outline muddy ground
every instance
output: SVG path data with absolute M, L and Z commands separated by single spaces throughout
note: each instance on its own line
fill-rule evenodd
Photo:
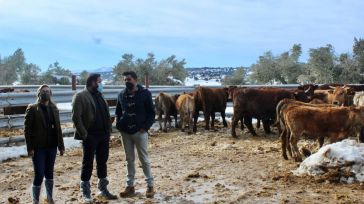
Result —
M 173 129 L 170 133 L 151 132 L 149 149 L 152 168 L 155 178 L 155 185 L 157 193 L 154 199 L 146 199 L 144 195 L 145 185 L 141 168 L 137 168 L 136 187 L 139 194 L 132 198 L 118 200 L 108 203 L 364 203 L 364 186 L 358 183 L 350 184 L 341 184 L 329 176 L 316 178 L 310 177 L 295 177 L 290 171 L 298 166 L 297 162 L 283 160 L 281 156 L 280 145 L 277 135 L 266 136 L 259 130 L 259 137 L 252 137 L 248 132 L 240 132 L 238 140 L 229 135 L 230 130 L 220 125 L 217 132 L 205 131 L 200 127 L 197 134 L 189 135 Z M 10 200 L 19 200 L 19 203 L 31 203 L 30 192 L 33 173 L 31 158 L 20 158 L 0 163 L 0 203 L 6 203 Z M 64 157 L 57 157 L 55 172 L 55 197 L 56 203 L 79 203 L 80 196 L 79 189 L 79 178 L 81 163 L 81 149 L 68 150 Z M 118 138 L 114 138 L 111 143 L 110 156 L 108 164 L 109 179 L 111 180 L 110 188 L 112 192 L 119 193 L 125 185 L 126 166 L 122 146 Z M 92 180 L 93 194 L 95 194 L 97 180 L 94 172 Z

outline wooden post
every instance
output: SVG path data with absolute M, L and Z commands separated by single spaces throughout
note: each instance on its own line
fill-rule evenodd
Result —
M 148 90 L 149 87 L 149 75 L 147 74 L 145 74 L 144 78 L 145 86 Z
M 72 76 L 72 90 L 76 90 L 76 83 L 77 85 L 76 80 L 76 76 L 74 73 Z

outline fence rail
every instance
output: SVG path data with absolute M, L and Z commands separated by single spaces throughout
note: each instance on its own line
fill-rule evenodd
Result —
M 36 92 L 27 92 L 21 93 L 17 92 L 13 93 L 11 92 L 9 93 L 0 93 L 0 108 L 21 106 L 25 106 L 31 103 L 34 103 L 36 96 Z M 64 91 L 64 89 L 69 88 L 69 90 L 71 86 L 59 85 L 60 86 L 55 85 L 50 87 L 54 90 L 52 98 L 56 103 L 70 103 L 74 94 L 81 90 L 80 89 L 75 91 Z M 148 89 L 151 91 L 153 97 L 155 97 L 158 93 L 163 92 L 170 94 L 178 94 L 184 92 L 191 92 L 197 87 L 193 86 L 152 86 Z M 24 123 L 24 114 L 19 115 L 8 115 L 0 116 L 0 128 L 12 129 L 17 128 L 22 128 Z M 113 86 L 105 86 L 104 95 L 105 99 L 110 100 L 115 100 L 120 92 L 125 86 L 119 86 L 117 85 Z M 289 85 L 278 85 L 274 86 L 270 85 L 244 85 L 239 87 L 249 87 L 253 88 L 266 87 L 293 88 L 295 88 L 299 85 L 295 84 Z M 60 115 L 61 123 L 71 122 L 71 110 L 63 111 L 61 109 Z M 12 86 L 12 88 L 19 89 L 35 89 L 39 86 L 35 85 L 26 86 Z M 110 113 L 114 117 L 115 107 L 110 107 Z M 232 103 L 228 103 L 228 107 L 232 107 Z M 76 88 L 83 88 L 83 86 L 79 86 Z M 0 86 L 1 88 L 6 86 Z

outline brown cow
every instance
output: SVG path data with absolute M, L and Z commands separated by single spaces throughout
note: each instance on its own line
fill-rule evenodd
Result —
M 211 129 L 214 130 L 215 112 L 220 112 L 223 122 L 224 127 L 227 127 L 227 123 L 225 119 L 225 111 L 228 98 L 228 88 L 215 88 L 201 87 L 197 87 L 194 93 L 194 102 L 195 106 L 194 113 L 194 122 L 193 131 L 196 132 L 197 130 L 197 120 L 199 115 L 199 111 L 203 111 L 205 120 L 205 129 L 208 130 L 210 129 L 209 124 L 210 118 L 211 116 Z
M 192 133 L 192 121 L 194 110 L 194 97 L 189 94 L 183 94 L 179 96 L 176 102 L 176 108 L 180 116 L 181 122 L 181 131 L 184 132 L 185 130 L 186 124 L 188 124 L 188 134 Z
M 294 106 L 284 113 L 283 117 L 290 134 L 290 145 L 292 149 L 293 156 L 296 161 L 302 161 L 302 157 L 297 147 L 297 143 L 301 137 L 307 137 L 313 139 L 318 139 L 322 143 L 325 137 L 329 138 L 329 142 L 331 143 L 342 140 L 351 135 L 360 135 L 364 126 L 364 107 L 322 107 L 298 106 Z
M 308 101 L 307 95 L 301 90 L 289 90 L 277 88 L 271 88 L 257 89 L 247 88 L 247 89 L 236 92 L 234 98 L 234 112 L 232 122 L 232 128 L 231 133 L 233 137 L 236 137 L 236 133 L 235 128 L 239 119 L 244 118 L 244 123 L 253 135 L 257 135 L 252 125 L 252 118 L 262 119 L 263 123 L 263 126 L 265 133 L 270 134 L 271 132 L 269 127 L 275 119 L 276 106 L 281 99 L 288 98 L 292 98 L 304 101 Z
M 158 119 L 160 127 L 160 130 L 164 129 L 162 130 L 167 133 L 167 121 L 169 122 L 169 126 L 171 129 L 171 121 L 170 116 L 173 116 L 175 120 L 175 127 L 178 127 L 177 122 L 177 112 L 175 104 L 177 99 L 179 95 L 178 94 L 171 96 L 167 94 L 162 92 L 155 98 L 155 102 L 156 114 L 158 115 Z M 164 115 L 164 128 L 162 128 L 162 115 Z
M 340 86 L 332 87 L 328 90 L 315 90 L 314 94 L 313 99 L 318 99 L 326 103 L 338 105 L 350 106 L 352 104 L 354 93 L 351 88 L 345 85 L 344 86 Z
M 282 99 L 278 104 L 276 108 L 276 122 L 279 134 L 281 139 L 282 149 L 282 155 L 284 159 L 288 159 L 286 152 L 287 148 L 291 157 L 292 157 L 290 144 L 287 147 L 287 142 L 289 139 L 289 134 L 290 136 L 289 130 L 286 126 L 286 124 L 284 120 L 284 116 L 285 112 L 289 110 L 291 107 L 298 106 L 302 106 L 319 107 L 317 108 L 324 107 L 333 107 L 336 105 L 328 104 L 311 104 L 312 100 L 310 103 L 306 103 L 298 101 L 291 99 Z M 322 146 L 323 142 L 323 141 L 324 140 L 320 141 L 320 146 Z

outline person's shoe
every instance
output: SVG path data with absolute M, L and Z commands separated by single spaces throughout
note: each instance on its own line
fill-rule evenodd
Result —
M 146 196 L 148 198 L 153 198 L 155 194 L 154 187 L 147 187 Z
M 93 201 L 92 196 L 91 198 L 90 182 L 88 181 L 81 181 L 80 186 L 80 187 L 82 194 L 82 202 L 85 203 L 92 203 Z
M 48 204 L 53 204 L 55 203 L 53 199 L 53 187 L 54 183 L 53 179 L 46 179 L 45 182 L 46 193 L 47 197 L 46 199 Z
M 123 192 L 120 192 L 120 197 L 124 198 L 134 196 L 135 194 L 135 190 L 134 186 L 127 186 Z
M 99 179 L 98 188 L 100 191 L 97 196 L 103 199 L 110 200 L 116 200 L 117 198 L 117 196 L 110 193 L 108 189 L 107 188 L 108 183 L 109 185 L 109 181 L 105 178 L 101 179 Z
M 41 186 L 33 186 L 32 189 L 32 203 L 35 204 L 39 204 L 39 199 L 41 190 Z

